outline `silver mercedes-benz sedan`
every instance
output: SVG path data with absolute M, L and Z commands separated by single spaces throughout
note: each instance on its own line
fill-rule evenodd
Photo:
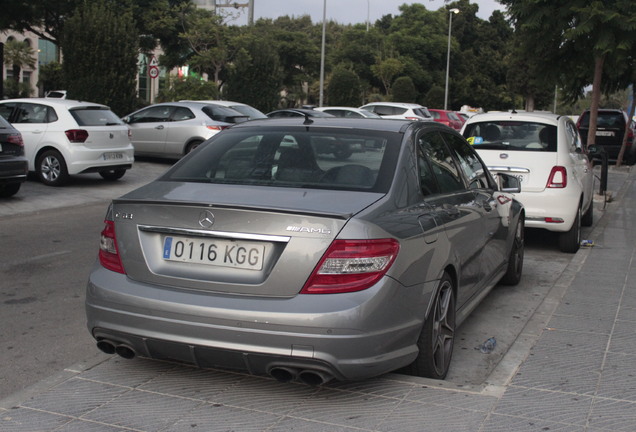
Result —
M 493 177 L 470 145 L 456 131 L 435 122 L 391 120 L 297 117 L 243 122 L 212 137 L 151 183 L 114 200 L 108 209 L 97 261 L 89 279 L 86 296 L 88 327 L 100 350 L 130 358 L 138 356 L 192 363 L 198 366 L 239 369 L 254 374 L 268 374 L 281 381 L 297 380 L 314 386 L 328 381 L 365 379 L 402 368 L 413 375 L 444 379 L 450 364 L 456 328 L 496 283 L 515 284 L 521 279 L 524 249 L 524 210 L 512 194 L 520 192 L 517 179 L 503 174 Z M 345 161 L 320 151 L 321 147 L 334 145 L 361 148 Z

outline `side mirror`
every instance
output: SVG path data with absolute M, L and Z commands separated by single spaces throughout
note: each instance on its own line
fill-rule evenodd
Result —
M 497 175 L 499 186 L 499 191 L 507 193 L 521 193 L 521 183 L 518 177 L 503 173 L 498 173 Z
M 129 122 L 130 124 L 130 116 L 126 116 L 122 118 L 122 120 L 123 122 L 128 124 Z
M 600 157 L 605 153 L 605 149 L 603 147 L 596 145 L 591 145 L 587 147 L 588 154 L 592 157 Z

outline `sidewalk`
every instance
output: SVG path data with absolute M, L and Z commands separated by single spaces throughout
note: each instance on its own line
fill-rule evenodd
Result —
M 0 401 L 0 431 L 109 431 L 376 431 L 513 432 L 536 431 L 636 431 L 636 269 L 632 269 L 636 248 L 636 172 L 618 171 L 610 173 L 610 188 L 615 198 L 590 236 L 596 245 L 578 252 L 501 363 L 512 364 L 505 359 L 519 357 L 519 369 L 496 368 L 493 373 L 504 386 L 487 384 L 478 389 L 465 390 L 443 382 L 393 374 L 357 383 L 333 383 L 320 388 L 290 383 L 281 384 L 271 379 L 140 359 L 128 360 L 105 356 L 103 361 L 95 365 L 76 365 L 20 393 Z

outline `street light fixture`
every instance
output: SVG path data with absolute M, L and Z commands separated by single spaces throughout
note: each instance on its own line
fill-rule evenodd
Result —
M 457 8 L 449 9 L 449 18 L 448 35 L 447 58 L 446 70 L 445 89 L 444 106 L 444 110 L 447 110 L 448 102 L 449 73 L 450 61 L 451 34 L 452 24 L 452 20 L 453 14 L 457 14 L 461 11 Z

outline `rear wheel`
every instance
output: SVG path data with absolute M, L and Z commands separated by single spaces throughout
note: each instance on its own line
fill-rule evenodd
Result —
M 593 222 L 593 217 L 594 203 L 592 200 L 587 210 L 583 215 L 581 221 L 581 225 L 587 227 L 592 226 Z
M 41 182 L 49 186 L 60 186 L 66 183 L 69 177 L 66 164 L 61 154 L 56 150 L 47 150 L 38 156 L 36 163 L 36 172 Z
M 100 176 L 104 179 L 106 180 L 113 181 L 117 180 L 121 178 L 125 175 L 126 171 L 125 169 L 111 169 L 113 170 L 101 171 L 99 172 Z
M 571 228 L 569 231 L 561 233 L 559 236 L 559 247 L 562 252 L 571 253 L 576 253 L 580 247 L 581 237 L 581 211 L 580 206 L 577 211 L 575 219 Z
M 185 152 L 186 155 L 192 151 L 200 145 L 203 141 L 193 141 L 187 145 Z
M 452 281 L 449 275 L 445 273 L 440 281 L 431 310 L 420 335 L 417 343 L 419 350 L 418 358 L 407 368 L 412 375 L 436 379 L 445 379 L 450 365 L 454 344 L 456 312 L 456 304 L 455 293 Z
M 507 270 L 500 282 L 506 285 L 516 285 L 520 282 L 522 274 L 524 254 L 524 230 L 525 226 L 523 216 L 520 216 L 515 232 L 515 235 L 509 258 Z

